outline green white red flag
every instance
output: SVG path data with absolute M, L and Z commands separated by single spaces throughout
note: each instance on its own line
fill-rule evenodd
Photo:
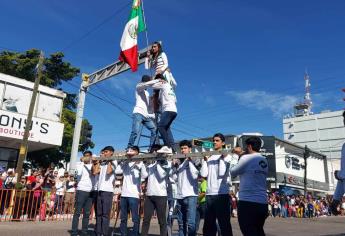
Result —
M 140 0 L 133 0 L 131 12 L 127 23 L 123 32 L 120 44 L 121 50 L 119 60 L 126 62 L 130 67 L 133 72 L 137 70 L 138 66 L 138 53 L 137 38 L 137 34 L 145 30 L 145 26 L 143 18 L 143 14 L 140 2 Z

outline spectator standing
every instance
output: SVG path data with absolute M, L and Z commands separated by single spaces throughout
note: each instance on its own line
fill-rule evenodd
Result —
M 19 182 L 16 183 L 14 189 L 16 190 L 15 193 L 14 207 L 12 220 L 15 221 L 20 221 L 20 219 L 23 213 L 22 209 L 25 209 L 26 185 L 26 177 L 24 176 L 22 176 Z
M 75 198 L 75 186 L 76 184 L 74 179 L 74 175 L 70 175 L 68 180 L 66 182 L 66 188 L 64 200 L 64 213 L 67 214 L 71 214 L 73 210 L 74 206 Z
M 58 214 L 62 214 L 63 212 L 63 200 L 65 192 L 66 186 L 65 188 L 65 183 L 66 183 L 64 179 L 65 179 L 64 176 L 60 176 L 55 186 L 56 186 L 56 191 L 55 206 L 55 210 Z

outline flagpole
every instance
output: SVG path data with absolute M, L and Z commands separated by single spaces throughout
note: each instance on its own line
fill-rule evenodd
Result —
M 142 0 L 141 3 L 143 15 L 143 18 L 146 30 L 145 29 L 146 40 L 147 46 L 146 44 L 147 48 L 149 45 L 148 34 L 148 30 L 146 20 L 144 8 L 144 0 Z M 150 66 L 150 71 L 151 77 L 153 76 L 153 72 L 151 67 Z
M 142 9 L 143 13 L 143 18 L 146 29 L 145 32 L 146 37 L 146 41 L 147 45 L 146 44 L 147 48 L 149 44 L 148 35 L 147 25 L 146 21 L 144 8 L 144 4 L 143 0 L 141 0 Z

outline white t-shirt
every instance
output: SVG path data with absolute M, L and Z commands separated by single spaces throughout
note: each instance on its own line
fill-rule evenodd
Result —
M 213 155 L 208 158 L 207 162 L 203 160 L 201 169 L 200 174 L 203 177 L 207 178 L 207 190 L 206 195 L 218 195 L 229 194 L 231 186 L 231 180 L 230 167 L 231 157 L 228 155 L 221 159 L 221 155 Z
M 88 192 L 92 191 L 93 189 L 94 181 L 95 179 L 91 172 L 92 164 L 81 164 L 83 165 L 79 165 L 77 169 L 77 190 Z
M 67 182 L 66 183 L 66 192 L 69 193 L 74 193 L 75 191 L 75 185 L 74 187 L 75 183 L 74 181 L 69 181 Z
M 178 195 L 182 198 L 193 196 L 198 196 L 198 178 L 199 172 L 192 162 L 188 160 L 186 160 L 178 167 L 177 172 L 177 189 Z
M 237 165 L 231 168 L 231 175 L 235 177 L 239 175 L 240 181 L 239 200 L 244 201 L 254 202 L 263 204 L 267 204 L 267 183 L 266 179 L 268 174 L 268 163 L 266 158 L 259 153 L 254 153 L 252 154 L 247 154 L 242 156 L 239 161 Z
M 118 174 L 123 174 L 123 183 L 121 195 L 123 197 L 129 197 L 138 198 L 140 197 L 141 187 L 141 179 L 145 179 L 148 176 L 145 165 L 141 162 L 137 163 L 133 162 L 127 162 L 125 163 L 117 166 L 115 173 Z
M 62 196 L 64 195 L 65 189 L 65 182 L 63 181 L 58 180 L 55 185 L 56 189 L 56 194 Z
M 112 163 L 113 172 L 111 174 L 107 174 L 107 168 L 108 164 L 106 163 L 102 163 L 98 181 L 98 191 L 112 192 L 113 194 L 114 189 L 115 175 L 114 171 L 118 165 L 116 160 L 115 159 Z
M 162 165 L 156 162 L 147 166 L 148 179 L 146 196 L 167 196 L 167 177 L 171 169 L 171 165 L 170 161 L 166 166 L 162 166 Z
M 144 88 L 151 87 L 154 89 L 156 89 L 160 90 L 159 97 L 160 102 L 161 106 L 161 111 L 163 112 L 168 111 L 173 112 L 177 112 L 176 102 L 177 102 L 175 93 L 173 85 L 167 82 L 161 82 L 163 81 L 156 79 L 158 80 L 154 80 L 144 83 L 139 83 L 141 84 L 136 87 L 140 86 L 140 88 Z
M 135 98 L 136 96 L 136 102 L 135 106 L 133 110 L 133 113 L 138 113 L 144 116 L 145 117 L 154 117 L 154 114 L 149 112 L 153 110 L 151 109 L 150 108 L 150 102 L 149 95 L 148 91 L 146 91 L 145 87 L 142 87 L 140 82 L 136 87 Z

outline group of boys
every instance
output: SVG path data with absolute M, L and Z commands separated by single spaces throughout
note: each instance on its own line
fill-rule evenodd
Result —
M 146 181 L 146 190 L 144 204 L 144 216 L 141 231 L 142 236 L 148 235 L 152 215 L 156 210 L 161 236 L 167 236 L 167 204 L 171 185 L 176 184 L 176 196 L 182 220 L 180 227 L 180 235 L 196 236 L 198 226 L 196 223 L 198 198 L 207 196 L 203 201 L 205 213 L 205 218 L 203 228 L 203 235 L 215 236 L 219 230 L 222 236 L 233 235 L 230 220 L 230 199 L 229 194 L 231 186 L 231 174 L 240 176 L 243 185 L 240 192 L 239 213 L 239 223 L 244 232 L 250 230 L 249 225 L 255 222 L 263 227 L 265 217 L 265 204 L 266 189 L 267 163 L 266 159 L 255 152 L 253 156 L 255 164 L 250 164 L 250 153 L 241 158 L 239 164 L 234 167 L 230 166 L 232 155 L 213 155 L 205 158 L 200 162 L 188 158 L 184 160 L 156 161 L 146 164 L 142 161 L 130 161 L 131 157 L 138 155 L 140 151 L 137 146 L 132 146 L 126 153 L 128 160 L 120 162 L 112 160 L 91 163 L 91 152 L 85 152 L 83 159 L 84 164 L 79 167 L 77 178 L 76 208 L 72 225 L 72 234 L 76 235 L 80 213 L 83 211 L 82 233 L 86 234 L 92 202 L 94 203 L 96 214 L 96 222 L 95 231 L 96 235 L 109 235 L 109 221 L 116 175 L 123 175 L 120 203 L 120 216 L 121 222 L 120 227 L 121 235 L 128 235 L 127 220 L 130 211 L 133 223 L 133 235 L 139 235 L 139 229 L 140 223 L 139 210 L 142 182 Z M 213 136 L 214 150 L 221 150 L 224 145 L 225 138 L 222 134 L 218 133 Z M 180 144 L 181 153 L 186 154 L 191 152 L 192 144 L 184 139 Z M 101 157 L 110 158 L 114 152 L 114 147 L 107 146 L 102 151 Z M 208 187 L 205 194 L 205 186 L 201 194 L 198 190 L 198 177 L 203 177 Z M 253 214 L 253 206 L 261 211 L 250 221 L 242 215 Z M 260 144 L 249 143 L 249 147 L 256 146 L 255 150 L 260 149 Z M 157 145 L 151 152 L 158 150 Z M 251 213 L 245 212 L 250 207 Z M 247 235 L 253 233 L 249 231 Z M 249 163 L 249 167 L 245 166 Z

